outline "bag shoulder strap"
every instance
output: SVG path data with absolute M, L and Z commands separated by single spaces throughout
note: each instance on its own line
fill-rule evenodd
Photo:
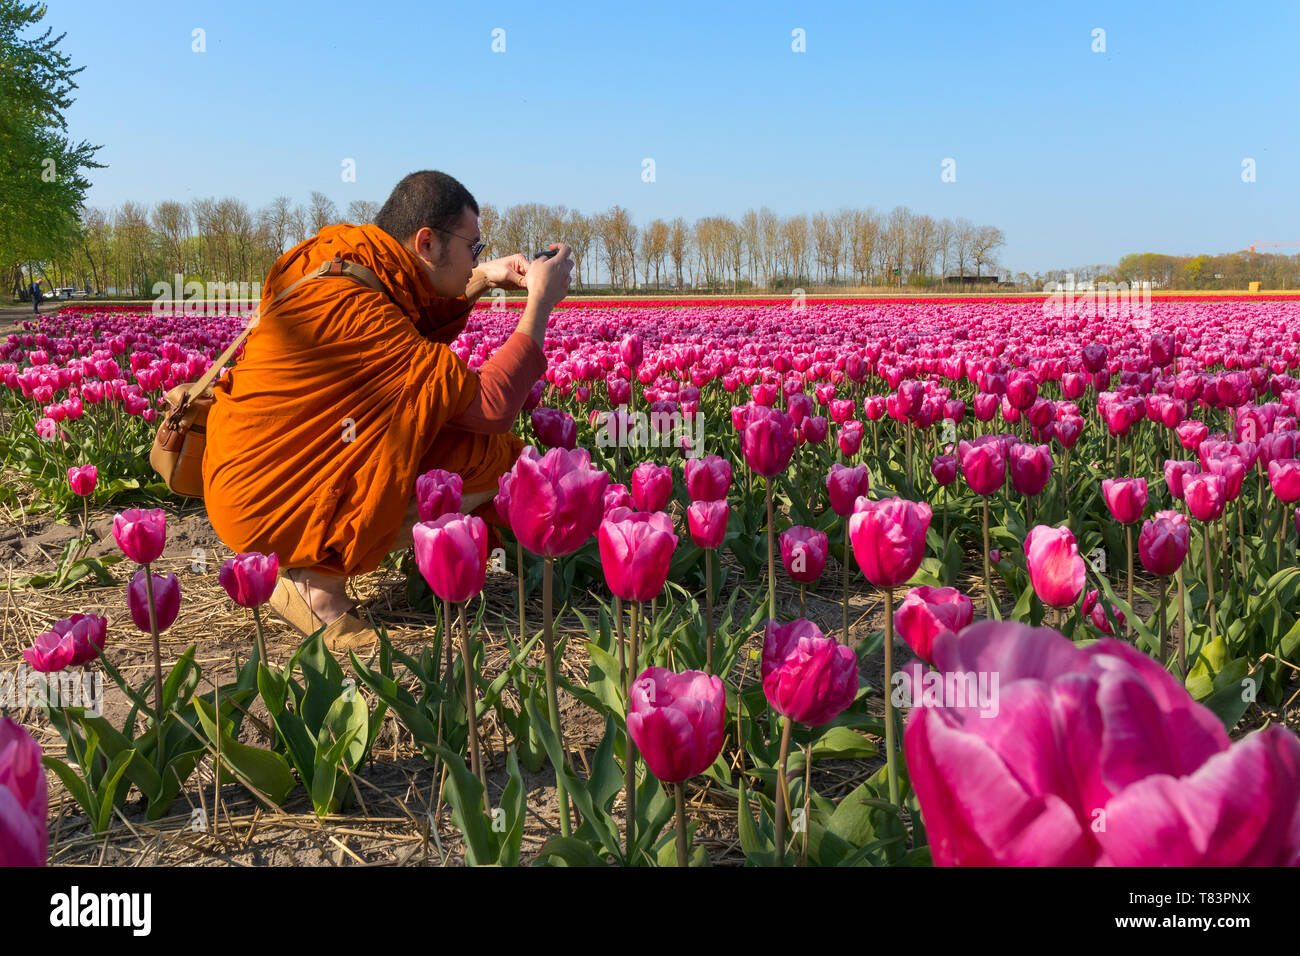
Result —
M 373 271 L 356 263 L 342 260 L 341 256 L 336 256 L 332 261 L 324 262 L 314 271 L 292 283 L 278 294 L 267 307 L 268 312 L 300 285 L 312 279 L 341 276 L 349 278 L 385 295 L 389 300 L 396 304 L 392 293 Z M 194 396 L 202 393 L 217 377 L 261 318 L 260 314 L 255 316 L 189 391 L 182 398 L 177 408 L 170 417 L 179 419 L 190 399 Z

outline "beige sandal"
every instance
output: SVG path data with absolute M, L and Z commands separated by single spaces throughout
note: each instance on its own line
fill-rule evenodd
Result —
M 281 573 L 274 590 L 267 603 L 278 616 L 305 637 L 310 635 L 320 628 L 323 622 L 311 609 L 287 574 Z M 369 646 L 377 640 L 378 635 L 372 627 L 361 619 L 354 609 L 345 613 L 325 627 L 322 636 L 326 647 L 332 652 L 340 652 Z

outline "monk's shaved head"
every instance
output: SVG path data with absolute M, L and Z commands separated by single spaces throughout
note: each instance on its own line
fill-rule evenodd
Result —
M 477 216 L 480 207 L 467 189 L 456 179 L 439 171 L 425 170 L 409 174 L 398 183 L 374 220 L 376 225 L 395 238 L 405 243 L 409 243 L 420 229 L 429 228 L 441 232 L 444 261 L 446 256 L 446 233 L 455 230 L 467 207 Z

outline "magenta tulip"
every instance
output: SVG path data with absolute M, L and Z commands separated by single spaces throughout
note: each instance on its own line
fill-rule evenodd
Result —
M 630 484 L 631 497 L 637 510 L 645 512 L 655 512 L 663 510 L 671 496 L 673 487 L 672 467 L 666 465 L 661 466 L 647 460 L 637 465 L 632 472 Z
M 1183 480 L 1183 496 L 1189 511 L 1198 521 L 1211 522 L 1222 516 L 1226 502 L 1225 491 L 1226 483 L 1224 477 L 1208 472 L 1187 475 Z
M 971 442 L 962 440 L 958 445 L 958 456 L 960 460 L 962 474 L 971 490 L 982 496 L 992 495 L 1002 488 L 1006 475 L 1006 458 L 1002 443 L 995 441 Z
M 7 717 L 0 717 L 0 867 L 40 867 L 46 865 L 48 850 L 48 782 L 42 763 L 41 747 L 20 724 Z
M 683 466 L 685 483 L 688 494 L 692 501 L 712 501 L 726 498 L 732 482 L 732 469 L 729 461 L 717 455 L 710 455 L 700 459 L 688 459 Z
M 578 550 L 595 532 L 604 515 L 603 498 L 610 476 L 591 464 L 589 453 L 584 449 L 567 450 L 554 447 L 540 457 L 532 446 L 525 446 L 515 464 L 509 487 L 509 525 L 524 547 L 533 553 L 547 557 L 563 556 Z
M 274 590 L 279 569 L 279 562 L 277 554 L 264 555 L 257 552 L 246 552 L 225 561 L 219 572 L 218 581 L 237 605 L 250 608 L 266 603 Z
M 597 535 L 602 567 L 607 582 L 613 595 L 628 601 L 649 601 L 662 591 L 678 538 L 673 532 L 672 518 L 662 512 L 648 512 L 619 509 L 612 512 L 600 523 Z
M 89 496 L 95 489 L 97 482 L 97 467 L 93 465 L 68 468 L 68 477 L 71 490 L 79 496 Z
M 997 674 L 997 710 L 924 704 L 912 709 L 905 737 L 907 762 L 936 865 L 1294 865 L 1300 862 L 1300 740 L 1285 727 L 1272 727 L 1232 745 L 1218 717 L 1190 698 L 1177 679 L 1145 654 L 1119 641 L 1104 639 L 1082 649 L 1055 632 L 1011 622 L 979 622 L 958 635 L 941 634 L 933 644 L 935 667 L 943 674 Z
M 846 517 L 852 514 L 857 499 L 868 494 L 870 485 L 869 468 L 865 465 L 847 466 L 836 463 L 832 465 L 826 479 L 826 483 L 832 510 L 841 517 Z
M 434 469 L 418 477 L 416 483 L 416 492 L 418 516 L 420 522 L 431 521 L 446 514 L 460 513 L 462 502 L 463 478 L 458 474 L 440 469 Z
M 1031 497 L 1040 494 L 1050 479 L 1053 463 L 1050 446 L 1016 443 L 1011 448 L 1008 460 L 1012 486 L 1017 493 Z
M 842 454 L 846 457 L 852 457 L 860 450 L 864 432 L 862 422 L 855 420 L 849 420 L 837 431 L 836 440 Z
M 790 418 L 776 409 L 755 406 L 749 412 L 742 438 L 742 448 L 747 464 L 755 473 L 765 477 L 772 477 L 784 471 L 791 459 L 795 445 L 795 430 Z
M 798 583 L 811 583 L 820 576 L 825 566 L 828 552 L 828 538 L 826 534 L 815 529 L 802 526 L 795 526 L 781 533 L 779 541 L 783 565 L 791 578 Z
M 129 559 L 139 564 L 150 563 L 162 555 L 166 540 L 166 513 L 161 507 L 147 511 L 131 508 L 114 516 L 112 531 L 118 546 Z
M 1059 608 L 1069 607 L 1077 601 L 1084 587 L 1086 570 L 1073 534 L 1067 527 L 1055 528 L 1038 524 L 1028 533 L 1025 548 L 1030 579 L 1035 592 L 1046 605 Z
M 482 590 L 485 582 L 487 558 L 487 525 L 479 516 L 454 513 L 416 524 L 413 529 L 413 541 L 416 564 L 434 594 L 446 602 L 459 603 L 467 600 Z
M 932 515 L 929 505 L 895 497 L 874 501 L 862 497 L 857 500 L 849 525 L 849 533 L 855 557 L 866 578 L 876 587 L 893 587 L 906 582 L 916 571 L 924 556 L 926 535 Z
M 1180 515 L 1181 521 L 1160 516 L 1168 512 L 1158 514 L 1144 523 L 1138 541 L 1139 555 L 1144 568 L 1151 574 L 1163 577 L 1171 576 L 1181 567 L 1188 553 L 1190 542 L 1190 528 L 1184 517 Z
M 910 590 L 894 614 L 894 628 L 909 645 L 917 656 L 928 663 L 931 659 L 931 649 L 936 636 L 946 631 L 958 632 L 972 623 L 973 605 L 970 599 L 955 588 L 920 586 Z
M 56 622 L 51 627 L 51 631 L 59 635 L 70 635 L 73 640 L 74 651 L 69 666 L 80 666 L 95 660 L 101 653 L 106 643 L 107 619 L 99 615 L 76 613 L 67 618 Z
M 1103 497 L 1113 517 L 1122 524 L 1132 524 L 1140 521 L 1148 498 L 1146 478 L 1119 478 L 1102 480 Z
M 931 465 L 931 472 L 939 485 L 946 487 L 955 481 L 958 469 L 958 461 L 956 455 L 947 454 L 933 457 Z
M 726 691 L 720 678 L 692 670 L 676 674 L 664 668 L 652 666 L 643 670 L 631 686 L 626 729 L 650 770 L 662 783 L 679 783 L 706 771 L 720 754 L 724 738 Z
M 179 612 L 181 595 L 180 585 L 175 574 L 151 574 L 153 593 L 158 632 L 164 631 L 173 624 Z M 128 605 L 133 622 L 141 630 L 147 633 L 151 632 L 147 589 L 144 569 L 139 569 L 131 580 L 128 589 Z
M 1300 461 L 1293 459 L 1275 459 L 1268 464 L 1268 477 L 1270 485 L 1276 497 L 1281 501 L 1288 504 L 1293 503 L 1300 499 Z
M 824 635 L 814 622 L 800 617 L 781 627 L 771 620 L 767 621 L 762 660 L 762 677 L 764 692 L 773 709 L 793 721 L 812 727 L 827 723 L 849 707 L 856 697 L 859 683 L 857 657 L 850 648 Z
M 713 501 L 693 501 L 687 510 L 688 526 L 692 540 L 699 547 L 707 549 L 720 547 L 725 537 L 729 513 L 729 506 L 725 498 Z

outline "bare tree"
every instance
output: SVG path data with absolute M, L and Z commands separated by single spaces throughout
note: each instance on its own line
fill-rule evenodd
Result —
M 351 200 L 348 205 L 345 217 L 347 222 L 355 224 L 372 224 L 381 208 L 381 204 L 373 201 L 365 200 Z
M 310 194 L 309 207 L 310 226 L 314 234 L 318 234 L 324 227 L 337 223 L 339 219 L 337 207 L 331 199 L 321 192 L 314 191 Z
M 166 266 L 176 274 L 185 273 L 182 243 L 189 238 L 191 220 L 189 210 L 181 203 L 169 200 L 160 203 L 154 211 L 152 219 L 153 227 L 159 238 Z
M 958 264 L 960 277 L 964 279 L 966 264 L 973 259 L 972 253 L 975 240 L 976 228 L 970 220 L 963 218 L 954 219 L 953 252 Z
M 1005 237 L 1001 230 L 994 226 L 983 226 L 975 230 L 970 251 L 971 257 L 976 263 L 978 277 L 982 266 L 992 261 L 997 250 L 1005 244 Z
M 683 217 L 675 217 L 669 225 L 668 254 L 674 265 L 675 277 L 675 288 L 681 288 L 683 279 L 682 272 L 682 265 L 687 255 L 689 240 L 689 230 Z

